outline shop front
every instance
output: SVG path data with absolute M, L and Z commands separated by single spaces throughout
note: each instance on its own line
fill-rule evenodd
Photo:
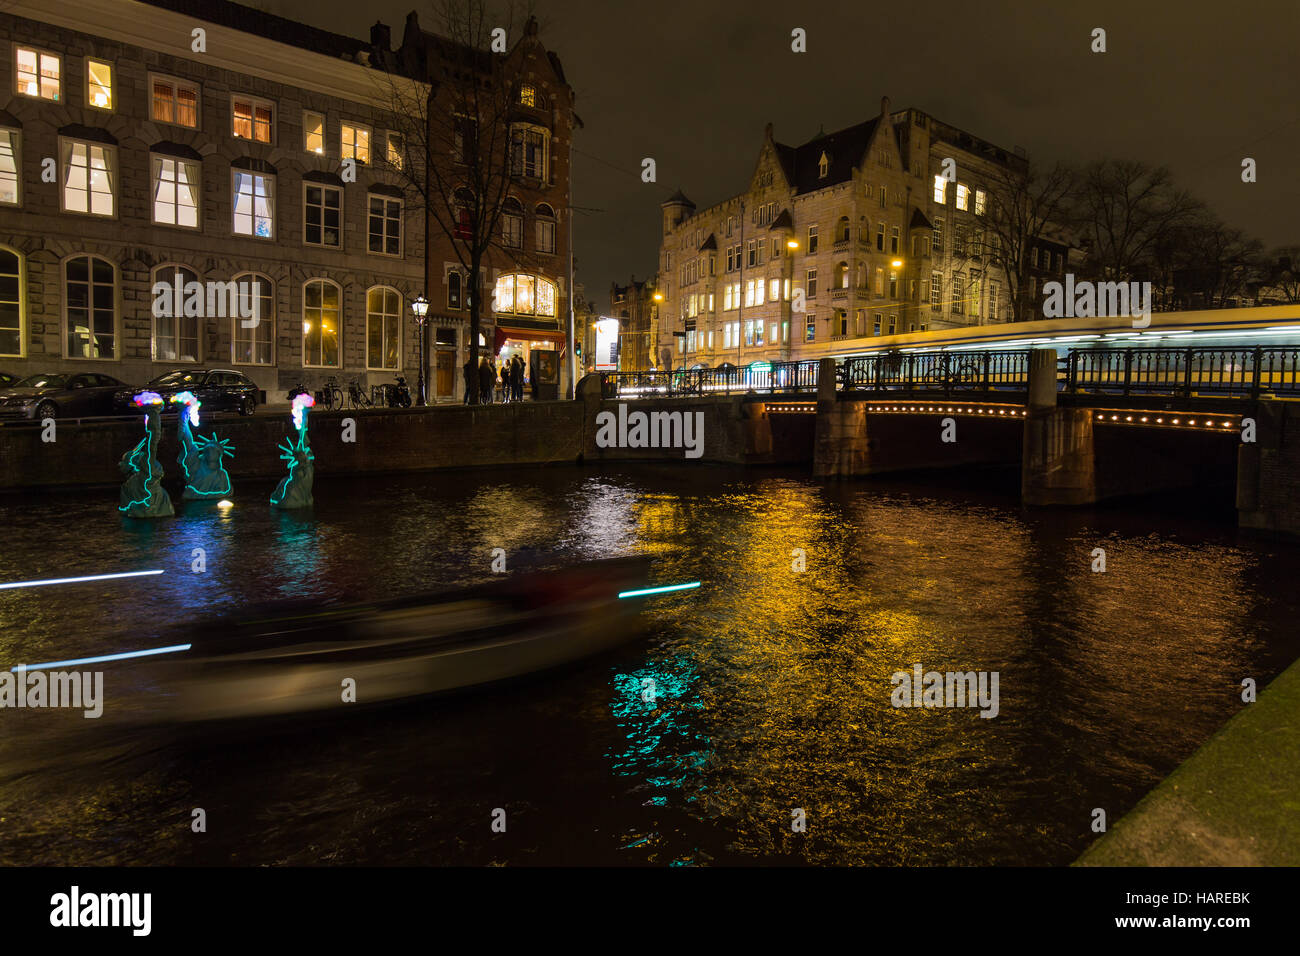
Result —
M 541 276 L 519 273 L 512 273 L 498 276 L 493 303 L 495 326 L 493 348 L 493 357 L 497 368 L 518 356 L 523 360 L 526 372 L 525 394 L 538 399 L 553 399 L 557 397 L 560 383 L 559 374 L 565 352 L 566 333 L 558 318 L 558 301 L 555 283 Z

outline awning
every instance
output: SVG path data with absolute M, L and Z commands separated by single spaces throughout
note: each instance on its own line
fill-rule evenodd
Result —
M 549 330 L 529 329 L 506 326 L 498 324 L 495 330 L 495 343 L 498 350 L 506 339 L 515 339 L 529 341 L 544 341 L 555 344 L 559 348 L 563 348 L 566 342 L 566 332 L 558 330 Z

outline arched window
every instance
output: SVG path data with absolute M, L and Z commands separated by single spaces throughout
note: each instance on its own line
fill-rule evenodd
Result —
M 850 222 L 847 216 L 843 216 L 838 220 L 836 236 L 836 240 L 842 242 L 849 242 L 851 239 L 851 227 Z
M 312 279 L 305 283 L 303 289 L 303 367 L 315 367 L 336 368 L 341 367 L 342 296 L 340 286 L 329 279 Z
M 556 311 L 555 284 L 539 276 L 517 273 L 501 275 L 496 282 L 493 311 L 498 313 L 555 317 Z
M 402 296 L 392 287 L 376 286 L 367 291 L 367 369 L 396 371 L 401 366 L 400 355 Z
M 237 364 L 272 365 L 274 358 L 274 336 L 276 325 L 274 283 L 267 276 L 255 273 L 242 273 L 234 277 L 239 298 L 238 314 L 232 314 L 232 361 Z M 255 311 L 252 317 L 244 316 L 248 311 Z
M 868 283 L 867 274 L 867 268 L 866 263 L 859 261 L 856 266 L 856 287 L 860 289 L 865 289 Z
M 472 191 L 464 186 L 456 189 L 454 195 L 456 219 L 455 232 L 456 238 L 467 240 L 473 236 L 473 219 L 474 195 Z
M 552 207 L 545 203 L 539 203 L 536 208 L 536 243 L 537 251 L 541 253 L 554 253 L 556 249 L 556 222 L 555 213 Z
M 849 285 L 849 267 L 847 261 L 840 261 L 835 268 L 835 288 L 847 289 Z
M 505 200 L 502 211 L 502 232 L 504 245 L 510 248 L 522 248 L 523 242 L 522 235 L 523 231 L 524 213 L 522 205 L 517 199 L 512 197 Z
M 25 282 L 23 273 L 24 259 L 19 253 L 6 247 L 0 247 L 0 356 L 21 357 L 25 323 L 25 307 L 24 302 Z
M 151 287 L 153 324 L 152 355 L 155 361 L 176 361 L 195 362 L 199 361 L 199 335 L 200 319 L 210 311 L 205 288 L 194 270 L 179 264 L 161 265 L 153 270 Z
M 65 314 L 64 323 L 67 354 L 68 358 L 116 358 L 116 268 L 111 262 L 98 256 L 80 255 L 65 260 L 63 270 Z

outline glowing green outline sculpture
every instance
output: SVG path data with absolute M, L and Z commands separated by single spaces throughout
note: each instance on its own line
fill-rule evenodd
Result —
M 224 497 L 231 493 L 231 479 L 222 462 L 224 456 L 234 457 L 234 450 L 227 440 L 218 440 L 214 432 L 210 438 L 192 431 L 199 425 L 201 402 L 190 391 L 183 391 L 171 397 L 171 402 L 183 404 L 186 408 L 178 414 L 178 436 L 182 445 L 178 461 L 184 472 L 186 483 L 182 498 L 189 500 Z
M 118 468 L 128 477 L 121 487 L 119 497 L 119 511 L 130 517 L 147 518 L 173 516 L 174 511 L 169 495 L 161 486 L 163 470 L 156 457 L 157 448 L 161 438 L 160 410 L 163 400 L 157 393 L 145 391 L 134 396 L 134 403 L 145 408 L 146 436 L 129 452 L 123 455 Z
M 304 393 L 295 397 L 292 402 L 292 414 L 297 436 L 296 440 L 289 440 L 278 445 L 281 451 L 280 459 L 288 463 L 288 474 L 279 484 L 270 499 L 271 506 L 285 510 L 309 507 L 313 505 L 312 487 L 314 478 L 314 456 L 307 442 L 307 411 L 315 403 L 311 395 Z

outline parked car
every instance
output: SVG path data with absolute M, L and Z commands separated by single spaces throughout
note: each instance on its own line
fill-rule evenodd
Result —
M 114 395 L 124 384 L 118 379 L 99 373 L 60 374 L 43 373 L 29 376 L 0 391 L 0 419 L 41 419 L 65 416 L 77 417 L 115 414 Z
M 13 386 L 21 377 L 10 373 L 0 371 L 0 388 L 8 388 Z
M 216 411 L 235 411 L 242 415 L 251 415 L 255 410 L 259 394 L 257 385 L 240 372 L 228 369 L 184 368 L 168 372 L 137 388 L 124 388 L 118 391 L 113 400 L 120 411 L 134 411 L 133 396 L 143 391 L 156 391 L 164 400 L 164 412 L 175 411 L 176 407 L 170 403 L 171 396 L 182 391 L 190 391 L 200 400 L 204 414 Z

